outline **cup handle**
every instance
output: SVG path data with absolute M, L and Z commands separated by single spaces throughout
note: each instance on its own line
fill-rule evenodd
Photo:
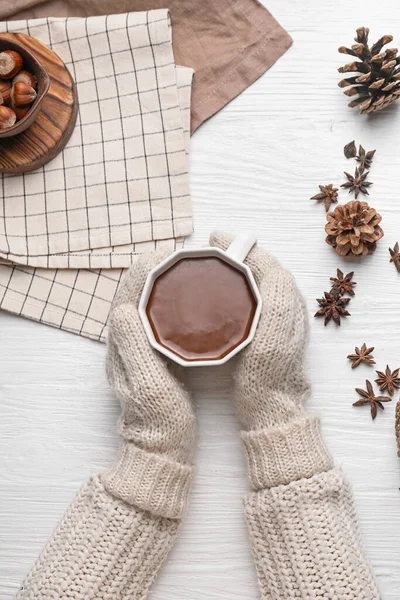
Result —
M 229 257 L 238 262 L 242 263 L 245 259 L 252 248 L 256 244 L 257 240 L 255 236 L 248 234 L 243 234 L 243 233 L 236 236 L 233 240 L 229 247 L 227 248 L 226 253 Z

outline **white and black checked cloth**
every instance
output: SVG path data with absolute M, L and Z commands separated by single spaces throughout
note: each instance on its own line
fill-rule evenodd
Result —
M 37 37 L 56 50 L 69 67 L 77 82 L 80 105 L 77 126 L 65 150 L 53 161 L 36 172 L 19 176 L 2 176 L 0 183 L 0 288 L 0 308 L 101 341 L 105 339 L 109 308 L 123 273 L 121 267 L 129 266 L 137 254 L 163 245 L 172 250 L 181 246 L 183 237 L 191 232 L 192 224 L 187 168 L 192 70 L 174 65 L 169 14 L 166 10 L 148 12 L 81 19 L 46 19 L 2 24 L 0 28 L 26 32 Z
M 3 176 L 0 184 L 0 257 L 32 266 L 83 268 L 92 266 L 90 251 L 107 248 L 144 241 L 182 237 L 192 233 L 192 218 L 183 128 L 177 86 L 177 72 L 173 56 L 170 19 L 167 9 L 153 11 L 94 17 L 7 22 L 0 29 L 29 33 L 52 47 L 61 57 L 69 68 L 78 86 L 79 104 L 78 121 L 71 139 L 61 154 L 39 170 L 20 176 Z M 110 266 L 106 255 L 101 266 Z

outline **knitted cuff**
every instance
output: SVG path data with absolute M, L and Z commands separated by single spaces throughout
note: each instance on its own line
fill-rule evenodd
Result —
M 340 468 L 334 469 L 285 485 L 250 493 L 245 497 L 245 513 L 249 528 L 251 545 L 257 568 L 262 598 L 270 600 L 282 599 L 313 600 L 380 600 L 380 596 L 373 579 L 371 571 L 362 549 L 351 487 Z
M 183 465 L 164 456 L 144 451 L 130 443 L 124 442 L 121 447 L 120 453 L 116 463 L 111 470 L 102 476 L 105 488 L 113 495 L 132 505 L 160 516 L 177 519 L 182 517 L 186 508 L 188 495 L 193 477 L 193 467 L 189 465 Z
M 316 474 L 331 469 L 333 465 L 332 460 L 322 440 L 319 421 L 318 417 L 312 417 L 290 422 L 280 427 L 267 428 L 258 431 L 242 432 L 242 438 L 245 445 L 248 460 L 250 481 L 254 489 L 258 490 L 287 484 L 292 481 L 311 477 Z
M 147 598 L 148 589 L 175 541 L 180 524 L 178 520 L 168 519 L 150 514 L 111 496 L 105 488 L 99 476 L 95 476 L 82 488 L 69 508 L 58 528 L 26 578 L 14 600 L 135 600 Z

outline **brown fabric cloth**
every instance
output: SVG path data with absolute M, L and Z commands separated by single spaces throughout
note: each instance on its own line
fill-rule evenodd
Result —
M 257 0 L 113 0 L 46 0 L 14 0 L 10 2 L 0 2 L 0 19 L 27 19 L 39 17 L 86 16 L 147 10 L 159 8 L 170 8 L 172 17 L 173 43 L 176 63 L 196 69 L 192 100 L 192 132 L 204 121 L 218 111 L 255 81 L 290 47 L 292 41 L 289 35 Z

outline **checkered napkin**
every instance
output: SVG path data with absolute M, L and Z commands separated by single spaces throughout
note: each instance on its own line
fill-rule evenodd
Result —
M 139 254 L 162 246 L 172 251 L 182 246 L 182 237 L 191 231 L 191 209 L 187 187 L 186 165 L 190 126 L 190 99 L 193 70 L 160 60 L 160 56 L 173 61 L 168 10 L 84 19 L 49 19 L 4 24 L 3 29 L 26 31 L 52 46 L 63 58 L 77 78 L 80 101 L 80 113 L 75 131 L 67 147 L 60 156 L 64 168 L 58 171 L 58 182 L 67 182 L 69 164 L 64 159 L 72 147 L 75 156 L 81 159 L 80 172 L 93 169 L 86 158 L 85 125 L 81 87 L 86 88 L 87 81 L 78 81 L 74 40 L 81 45 L 83 39 L 77 39 L 84 23 L 84 30 L 89 32 L 86 40 L 96 38 L 106 31 L 109 40 L 123 32 L 130 37 L 130 32 L 146 28 L 153 45 L 166 46 L 163 52 L 154 50 L 154 70 L 165 74 L 167 65 L 174 82 L 169 92 L 175 100 L 167 107 L 160 98 L 158 111 L 150 113 L 153 127 L 132 138 L 135 142 L 128 153 L 126 119 L 122 118 L 125 95 L 119 95 L 116 100 L 121 112 L 113 121 L 115 140 L 104 139 L 105 131 L 102 119 L 96 123 L 103 131 L 100 145 L 104 160 L 95 165 L 100 182 L 77 187 L 74 193 L 83 193 L 77 204 L 71 204 L 68 185 L 62 189 L 64 205 L 52 213 L 49 209 L 55 197 L 60 198 L 60 190 L 49 190 L 47 176 L 56 168 L 55 161 L 35 173 L 17 177 L 3 176 L 0 186 L 4 191 L 0 201 L 0 238 L 7 241 L 7 252 L 0 253 L 4 257 L 0 266 L 0 308 L 60 328 L 101 341 L 105 340 L 110 305 L 123 275 L 123 267 L 129 266 Z M 128 206 L 131 214 L 143 215 L 129 221 L 130 241 L 122 244 L 126 226 L 116 227 L 114 209 L 102 213 L 107 215 L 107 234 L 113 245 L 101 247 L 87 247 L 97 235 L 104 235 L 104 229 L 94 233 L 86 227 L 86 247 L 73 252 L 71 227 L 64 233 L 55 234 L 58 241 L 65 235 L 71 252 L 31 255 L 33 244 L 28 210 L 37 202 L 44 203 L 45 226 L 44 231 L 48 249 L 53 235 L 49 226 L 50 213 L 59 222 L 74 212 L 80 212 L 79 201 L 86 200 L 82 225 L 92 224 L 90 217 L 92 206 L 89 202 L 92 186 L 99 192 L 99 200 L 106 198 L 105 209 L 116 206 L 122 211 Z M 128 172 L 131 151 L 147 163 L 146 198 L 129 193 L 131 186 L 141 186 L 143 181 L 135 172 Z M 115 196 L 110 193 L 121 183 L 102 178 L 107 171 L 108 163 L 126 167 L 125 195 Z M 14 254 L 15 244 L 21 244 L 21 239 L 10 237 L 8 225 L 13 219 L 19 220 L 24 240 L 25 254 Z M 119 142 L 125 150 L 124 157 L 115 162 L 104 159 L 108 142 Z M 5 193 L 7 185 L 22 185 L 26 195 L 15 194 L 13 201 L 22 201 L 22 214 L 18 213 L 9 200 L 11 194 Z M 44 185 L 40 192 L 27 191 L 26 183 L 34 175 L 39 176 Z M 136 38 L 136 45 L 130 52 L 133 64 L 137 65 L 143 49 Z M 130 76 L 136 87 L 129 97 L 135 100 L 143 93 L 137 89 L 135 72 L 124 73 L 125 78 Z M 154 160 L 167 167 L 167 176 L 153 174 Z M 114 81 L 117 92 L 121 94 L 117 72 L 105 80 Z M 161 145 L 155 157 L 150 150 L 157 141 Z M 102 100 L 94 102 L 101 118 Z M 160 26 L 163 33 L 168 32 L 168 41 L 158 33 Z M 159 122 L 163 113 L 161 132 L 156 126 Z M 63 53 L 67 47 L 73 61 Z M 142 233 L 144 224 L 148 227 L 146 236 Z M 156 193 L 162 180 L 163 191 Z M 76 144 L 76 134 L 83 145 Z M 93 69 L 96 62 L 92 56 L 91 62 Z M 109 42 L 114 54 L 119 54 Z M 142 112 L 147 105 L 142 101 Z M 82 265 L 86 268 L 68 268 Z M 169 204 L 165 210 L 165 197 Z M 69 34 L 67 40 L 61 33 Z M 185 190 L 185 194 L 176 193 Z
M 4 24 L 4 29 L 29 33 L 52 47 L 70 68 L 78 87 L 79 103 L 79 117 L 73 135 L 62 153 L 40 170 L 20 176 L 3 176 L 0 184 L 0 257 L 32 266 L 87 268 L 93 265 L 93 251 L 98 249 L 96 266 L 109 267 L 109 255 L 112 247 L 145 241 L 182 237 L 191 233 L 192 218 L 183 127 L 179 103 L 176 68 L 173 55 L 169 14 L 167 10 L 154 11 L 95 17 L 8 22 Z M 113 266 L 124 266 L 127 262 L 122 258 L 120 263 Z

